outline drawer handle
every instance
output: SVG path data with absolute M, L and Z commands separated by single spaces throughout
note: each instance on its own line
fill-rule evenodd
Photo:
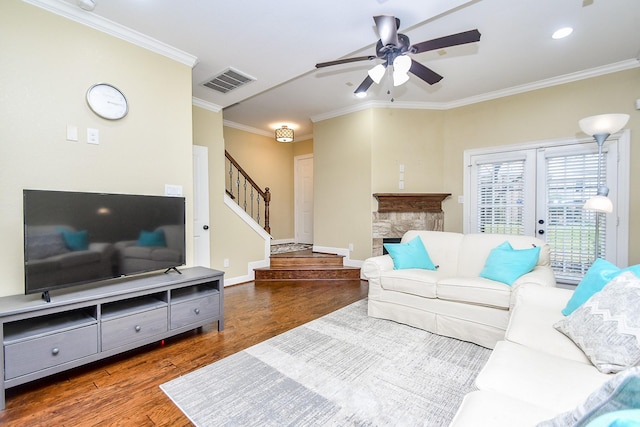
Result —
M 139 332 L 141 330 L 141 326 L 140 325 L 136 325 L 134 329 L 135 329 L 136 332 Z
M 200 311 L 200 310 L 199 308 L 195 308 L 194 311 L 196 315 L 199 315 Z
M 53 348 L 51 352 L 53 354 L 51 355 L 57 356 L 59 353 L 59 348 L 55 347 L 56 348 Z

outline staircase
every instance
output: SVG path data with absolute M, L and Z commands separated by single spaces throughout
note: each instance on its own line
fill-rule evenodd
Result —
M 343 256 L 339 255 L 314 252 L 310 250 L 301 251 L 270 255 L 270 267 L 254 269 L 256 282 L 280 281 L 293 280 L 360 280 L 360 268 L 343 266 Z

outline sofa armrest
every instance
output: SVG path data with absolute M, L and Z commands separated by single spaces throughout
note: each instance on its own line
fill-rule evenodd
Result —
M 138 243 L 137 242 L 136 240 L 131 240 L 127 241 L 120 241 L 116 243 L 115 243 L 114 247 L 115 245 L 116 250 L 121 250 L 128 247 L 133 246 L 134 246 Z
M 388 255 L 383 255 L 381 256 L 377 256 L 366 259 L 361 267 L 361 278 L 369 281 L 378 279 L 383 271 L 389 271 L 394 269 L 393 259 Z
M 562 288 L 543 286 L 531 283 L 524 283 L 513 290 L 511 296 L 511 301 L 510 306 L 512 310 L 518 306 L 524 304 L 535 306 L 547 310 L 557 310 L 558 312 L 564 308 L 574 292 L 570 290 Z
M 94 243 L 90 243 L 88 248 L 90 251 L 99 252 L 103 259 L 111 257 L 111 256 L 115 250 L 113 243 L 101 242 L 96 242 Z

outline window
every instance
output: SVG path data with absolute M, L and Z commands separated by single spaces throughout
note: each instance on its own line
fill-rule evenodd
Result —
M 609 195 L 615 206 L 613 214 L 599 214 L 581 209 L 584 202 L 597 192 L 597 179 L 598 159 L 596 142 L 588 140 L 582 141 L 570 140 L 517 145 L 478 150 L 468 150 L 465 154 L 465 232 L 482 232 L 508 234 L 535 235 L 549 243 L 551 250 L 551 263 L 558 281 L 566 283 L 577 283 L 598 256 L 622 266 L 627 264 L 628 238 L 628 161 L 618 162 L 619 158 L 628 160 L 628 155 L 619 155 L 629 150 L 629 131 L 608 138 L 603 150 L 602 179 L 610 188 Z

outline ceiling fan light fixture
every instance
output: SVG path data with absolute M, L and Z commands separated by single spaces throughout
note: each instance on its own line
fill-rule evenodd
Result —
M 294 140 L 294 133 L 293 129 L 288 128 L 288 126 L 284 125 L 282 127 L 275 130 L 275 137 L 276 141 L 281 142 L 293 142 Z
M 374 67 L 368 71 L 368 74 L 371 78 L 376 84 L 379 84 L 381 80 L 385 73 L 386 69 L 384 65 L 383 64 L 379 64 Z
M 92 11 L 96 8 L 96 4 L 94 0 L 77 0 L 77 2 L 78 6 L 84 10 L 88 11 Z
M 409 80 L 409 76 L 406 72 L 396 71 L 394 69 L 393 76 L 393 82 L 394 86 L 399 86 L 405 83 Z
M 405 55 L 399 55 L 394 59 L 393 63 L 394 71 L 401 72 L 407 74 L 410 68 L 411 68 L 411 64 L 412 62 L 411 58 Z

